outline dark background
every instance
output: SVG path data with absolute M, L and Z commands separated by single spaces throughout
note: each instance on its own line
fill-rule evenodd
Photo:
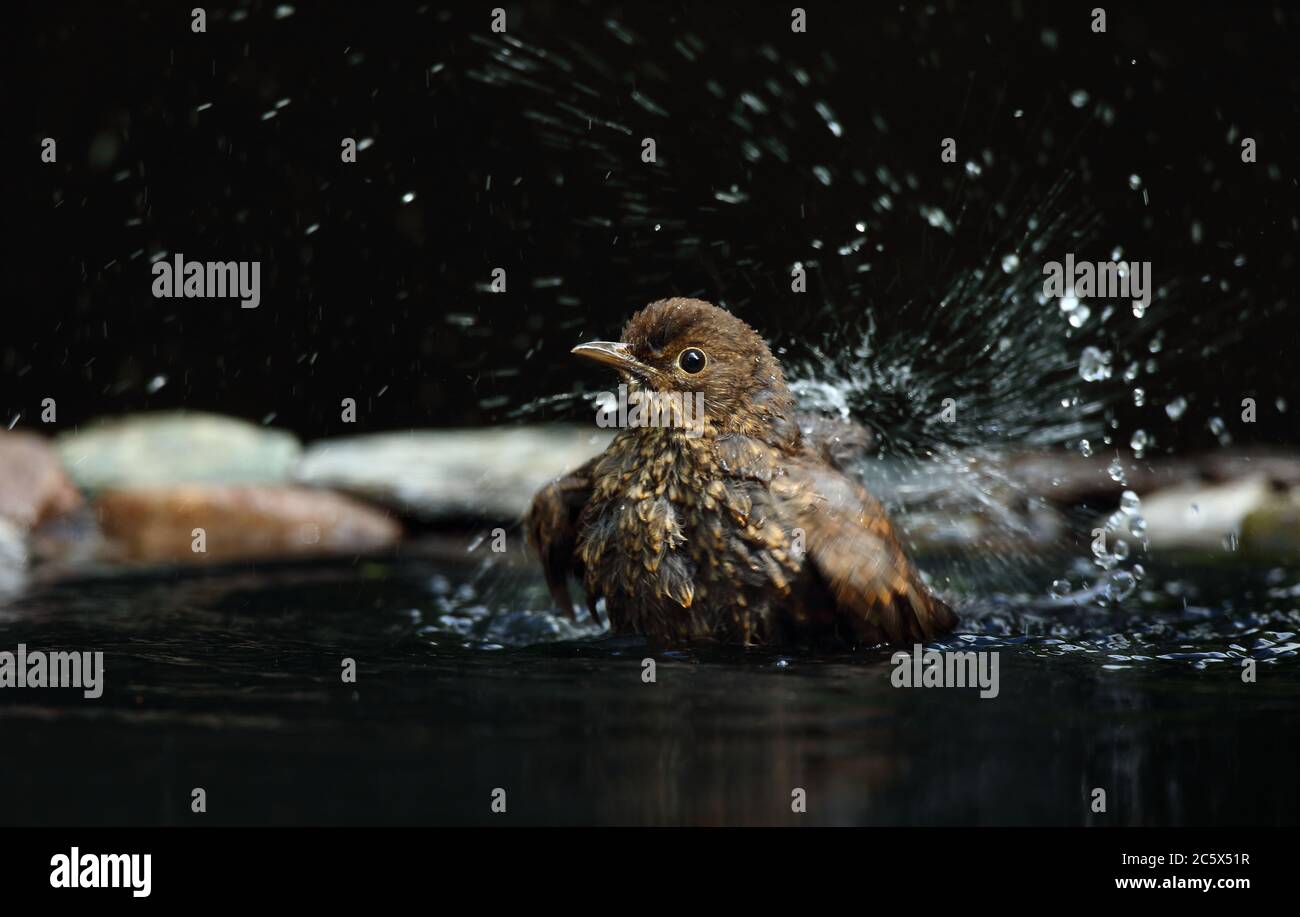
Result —
M 851 346 L 850 330 L 873 318 L 885 348 L 925 329 L 959 358 L 966 329 L 934 304 L 970 271 L 993 270 L 1035 211 L 1082 257 L 1107 258 L 1113 245 L 1151 264 L 1165 292 L 1137 328 L 1126 313 L 1078 335 L 1129 356 L 1162 328 L 1161 368 L 1146 381 L 1150 430 L 1162 424 L 1164 400 L 1186 394 L 1190 421 L 1159 433 L 1161 447 L 1212 445 L 1204 420 L 1256 396 L 1260 422 L 1237 439 L 1292 442 L 1300 399 L 1294 367 L 1300 75 L 1297 13 L 1278 4 L 1107 4 L 1108 32 L 1093 34 L 1089 3 L 807 3 L 809 33 L 790 32 L 790 4 L 508 3 L 508 37 L 489 32 L 490 4 L 300 3 L 282 19 L 273 3 L 207 5 L 208 33 L 192 34 L 188 3 L 36 4 L 3 103 L 19 161 L 4 173 L 11 237 L 0 358 L 0 413 L 38 426 L 41 398 L 57 398 L 60 428 L 125 411 L 186 407 L 266 419 L 311 438 L 353 431 L 543 419 L 585 408 L 522 408 L 537 397 L 596 385 L 566 352 L 581 339 L 613 336 L 634 308 L 667 294 L 702 295 L 736 310 L 795 358 L 810 343 Z M 163 251 L 201 260 L 261 259 L 262 307 L 242 311 L 236 301 L 153 300 L 149 257 Z M 354 165 L 340 163 L 340 138 L 374 138 Z M 793 262 L 811 264 L 808 294 L 789 292 Z M 956 226 L 951 234 L 928 224 L 918 208 L 939 206 Z M 1027 262 L 1031 288 L 1045 257 L 1063 257 L 1063 241 Z M 496 266 L 509 272 L 505 295 L 483 292 Z M 359 424 L 340 424 L 340 398 L 359 401 Z M 42 137 L 58 139 L 58 164 L 38 162 Z M 959 164 L 940 162 L 941 138 L 957 138 Z M 1257 139 L 1258 163 L 1241 163 L 1239 138 Z M 837 255 L 865 222 L 866 251 Z M 659 163 L 641 162 L 641 137 L 656 137 Z M 1112 409 L 1133 425 L 1140 410 L 1120 396 Z M 843 127 L 836 138 L 816 102 Z M 718 200 L 735 186 L 744 203 Z

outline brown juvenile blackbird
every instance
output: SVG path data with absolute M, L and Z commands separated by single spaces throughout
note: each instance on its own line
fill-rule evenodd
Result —
M 830 462 L 825 444 L 814 444 L 802 433 L 781 367 L 759 335 L 738 317 L 701 300 L 674 298 L 651 303 L 628 322 L 621 343 L 593 342 L 577 346 L 573 352 L 616 369 L 631 392 L 704 393 L 704 430 L 667 426 L 638 426 L 621 430 L 602 454 L 537 492 L 525 519 L 529 540 L 540 555 L 552 596 L 564 612 L 573 613 L 566 579 L 571 573 L 583 583 L 591 610 L 602 596 L 612 628 L 672 643 L 703 639 L 752 644 L 837 638 L 856 645 L 924 641 L 950 631 L 958 621 L 951 609 L 933 596 L 907 559 L 880 504 Z

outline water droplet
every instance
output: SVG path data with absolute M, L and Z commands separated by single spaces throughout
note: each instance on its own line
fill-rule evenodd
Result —
M 1186 410 L 1188 403 L 1185 397 L 1179 396 L 1164 406 L 1167 415 L 1170 419 L 1175 421 L 1179 420 Z
M 1051 592 L 1055 597 L 1063 597 L 1069 595 L 1072 590 L 1070 582 L 1064 579 L 1057 579 L 1052 583 Z
M 1126 570 L 1116 570 L 1109 576 L 1106 592 L 1109 599 L 1116 602 L 1125 600 L 1132 594 L 1136 587 L 1136 579 L 1132 573 Z
M 1126 490 L 1121 494 L 1120 503 L 1120 510 L 1125 514 L 1130 516 L 1138 513 L 1140 506 L 1140 499 L 1134 491 L 1130 490 Z
M 1079 301 L 1072 291 L 1059 299 L 1059 306 L 1062 312 L 1069 312 L 1078 307 Z
M 1118 458 L 1114 458 L 1109 464 L 1107 468 L 1108 475 L 1116 482 L 1123 482 L 1124 478 L 1124 472 L 1122 464 Z
M 1130 442 L 1130 447 L 1134 452 L 1137 457 L 1140 457 L 1150 443 L 1150 439 L 1148 435 L 1144 430 L 1139 429 L 1134 432 Z
M 1003 257 L 1001 262 L 1002 270 L 1008 274 L 1014 272 L 1020 263 L 1018 256 L 1014 254 L 1008 254 Z
M 714 192 L 715 199 L 721 202 L 731 204 L 740 204 L 748 201 L 749 195 L 743 191 L 736 185 L 732 184 L 729 190 L 719 190 Z
M 1078 89 L 1071 93 L 1070 98 L 1070 102 L 1074 108 L 1081 109 L 1089 102 L 1089 94 L 1084 89 Z
M 819 101 L 814 106 L 817 111 L 823 118 L 826 123 L 828 128 L 836 138 L 842 137 L 843 133 L 842 125 L 837 120 L 834 114 L 825 102 Z
M 1079 445 L 1080 453 L 1085 457 L 1091 457 L 1093 453 L 1093 449 L 1088 439 L 1081 439 Z
M 1109 352 L 1104 352 L 1093 346 L 1087 346 L 1082 352 L 1079 364 L 1079 374 L 1085 381 L 1094 382 L 1110 378 L 1111 372 L 1110 360 L 1111 356 Z
M 938 228 L 950 233 L 953 232 L 953 227 L 945 212 L 941 208 L 922 206 L 921 213 L 931 227 Z
M 1236 552 L 1239 546 L 1239 539 L 1236 532 L 1228 532 L 1223 539 L 1223 545 L 1225 549 L 1230 552 Z
M 1085 305 L 1080 304 L 1073 310 L 1068 313 L 1068 323 L 1075 328 L 1080 328 L 1087 322 L 1091 314 L 1090 309 Z
M 1145 390 L 1140 387 L 1133 388 L 1133 400 L 1135 405 L 1140 407 L 1145 405 Z
M 415 200 L 416 196 L 415 192 L 407 192 L 402 195 L 401 201 L 405 204 L 409 204 Z
M 1141 539 L 1145 537 L 1147 530 L 1147 524 L 1144 518 L 1136 515 L 1129 519 L 1128 528 L 1130 533 L 1135 537 Z

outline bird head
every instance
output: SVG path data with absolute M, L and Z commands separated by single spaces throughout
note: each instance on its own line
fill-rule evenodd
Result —
M 631 318 L 623 332 L 621 342 L 593 341 L 576 346 L 572 353 L 616 369 L 631 392 L 635 390 L 665 394 L 702 395 L 708 423 L 715 433 L 737 432 L 755 436 L 786 427 L 793 416 L 793 400 L 780 366 L 759 334 L 741 319 L 709 303 L 697 299 L 673 298 L 653 302 Z

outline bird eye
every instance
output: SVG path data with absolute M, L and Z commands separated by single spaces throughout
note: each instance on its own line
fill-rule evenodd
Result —
M 705 367 L 707 361 L 706 354 L 697 348 L 687 348 L 680 353 L 677 361 L 680 368 L 684 371 L 691 374 L 695 374 L 699 372 Z

